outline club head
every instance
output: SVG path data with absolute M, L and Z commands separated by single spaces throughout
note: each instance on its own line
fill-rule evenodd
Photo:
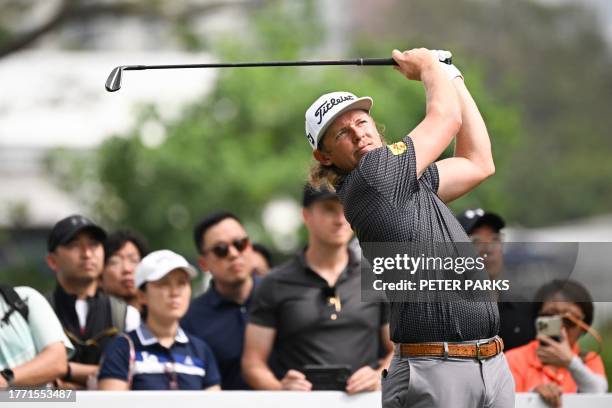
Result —
M 121 86 L 122 73 L 124 68 L 123 66 L 118 66 L 113 69 L 109 75 L 105 84 L 105 87 L 108 92 L 114 92 L 119 90 Z

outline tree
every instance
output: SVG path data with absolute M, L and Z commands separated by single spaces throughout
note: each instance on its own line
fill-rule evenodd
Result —
M 175 39 L 178 44 L 185 47 L 193 47 L 196 40 L 191 27 L 198 18 L 230 7 L 255 7 L 262 4 L 264 0 L 225 0 L 202 2 L 190 0 L 175 0 L 171 2 L 144 0 L 57 0 L 54 8 L 47 13 L 48 3 L 30 0 L 4 0 L 2 16 L 0 19 L 0 58 L 33 45 L 50 33 L 72 28 L 76 25 L 83 26 L 105 20 L 135 18 L 150 23 L 155 21 L 164 22 L 175 27 Z M 24 28 L 23 20 L 36 22 L 33 26 Z M 45 19 L 31 18 L 32 14 L 46 14 Z M 13 22 L 19 22 L 18 26 Z
M 74 186 L 83 186 L 94 183 L 99 192 L 94 208 L 109 224 L 133 227 L 144 232 L 156 247 L 168 247 L 188 254 L 194 252 L 190 230 L 200 216 L 209 211 L 220 208 L 232 210 L 244 218 L 257 238 L 265 238 L 265 232 L 259 227 L 262 208 L 273 198 L 287 195 L 299 200 L 308 167 L 312 159 L 304 134 L 304 111 L 324 91 L 347 89 L 359 95 L 371 95 L 374 99 L 373 116 L 384 126 L 388 143 L 399 140 L 424 117 L 424 96 L 421 83 L 408 81 L 389 67 L 361 68 L 303 68 L 222 70 L 212 93 L 184 111 L 179 121 L 163 124 L 153 109 L 144 111 L 137 127 L 129 134 L 112 138 L 103 144 L 92 159 L 77 160 L 79 166 L 64 166 L 72 169 L 70 173 L 56 173 L 57 177 Z M 322 30 L 316 23 L 316 9 L 305 2 L 298 9 L 270 6 L 257 13 L 250 39 L 228 40 L 218 50 L 221 60 L 298 59 L 305 53 L 311 54 L 322 36 L 312 36 Z M 494 132 L 509 142 L 517 132 L 516 114 L 513 110 L 498 106 L 479 83 L 479 76 L 475 66 L 470 84 Z M 165 138 L 162 144 L 150 148 L 143 144 L 143 125 L 153 121 L 164 128 Z M 479 193 L 485 199 L 500 199 L 486 186 Z M 392 47 L 382 43 L 380 49 L 387 53 Z M 303 44 L 311 44 L 307 50 Z
M 499 194 L 498 199 L 479 202 L 504 214 L 511 223 L 537 226 L 609 212 L 612 199 L 612 162 L 608 159 L 612 154 L 612 143 L 609 137 L 612 120 L 609 110 L 609 95 L 612 88 L 612 58 L 595 15 L 579 5 L 566 3 L 554 5 L 532 0 L 504 1 L 446 0 L 420 0 L 408 2 L 389 0 L 375 7 L 372 2 L 360 1 L 353 8 L 357 13 L 352 35 L 363 40 L 365 49 L 376 47 L 382 38 L 435 48 L 447 47 L 455 51 L 456 61 L 460 68 L 474 64 L 482 67 L 487 93 L 495 96 L 496 103 L 520 110 L 520 135 L 515 135 L 514 144 L 508 145 L 501 135 L 491 132 L 497 167 L 496 175 L 486 182 L 486 188 Z M 479 195 L 470 195 L 456 204 L 456 209 L 472 203 Z

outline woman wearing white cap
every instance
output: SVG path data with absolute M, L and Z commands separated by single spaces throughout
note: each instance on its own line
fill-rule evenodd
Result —
M 220 377 L 215 358 L 208 345 L 201 340 L 185 333 L 178 324 L 187 311 L 191 295 L 190 280 L 197 275 L 196 270 L 181 256 L 169 250 L 158 250 L 144 257 L 136 269 L 136 285 L 139 289 L 138 296 L 145 307 L 142 325 L 138 329 L 116 338 L 107 348 L 102 360 L 99 376 L 99 388 L 103 390 L 191 390 L 195 389 L 220 390 Z

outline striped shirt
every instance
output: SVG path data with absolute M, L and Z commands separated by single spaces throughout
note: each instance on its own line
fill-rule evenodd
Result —
M 164 390 L 173 389 L 174 382 L 179 390 L 196 390 L 203 389 L 220 384 L 220 377 L 215 358 L 209 347 L 201 340 L 187 334 L 179 327 L 174 342 L 170 348 L 163 347 L 143 323 L 139 328 L 126 334 L 132 339 L 134 347 L 134 358 L 132 366 L 132 390 Z M 126 337 L 117 337 L 108 346 L 103 357 L 99 375 L 99 379 L 111 378 L 128 381 L 130 373 L 130 345 Z

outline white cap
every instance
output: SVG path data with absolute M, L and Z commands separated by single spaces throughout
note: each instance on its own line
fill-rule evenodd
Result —
M 135 284 L 138 287 L 147 282 L 151 282 L 159 280 L 172 271 L 176 269 L 181 269 L 188 273 L 191 279 L 197 277 L 197 272 L 194 267 L 190 265 L 184 257 L 169 250 L 159 250 L 150 253 L 141 260 L 136 269 Z
M 363 110 L 369 112 L 373 104 L 371 97 L 363 97 L 359 98 L 350 92 L 336 92 L 328 93 L 321 96 L 307 109 L 305 116 L 305 127 L 307 140 L 313 150 L 317 149 L 318 144 L 328 128 L 338 116 L 350 110 Z

